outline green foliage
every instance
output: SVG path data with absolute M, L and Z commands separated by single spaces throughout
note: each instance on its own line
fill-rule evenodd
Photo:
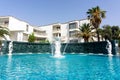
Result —
M 3 37 L 5 40 L 5 35 L 9 35 L 10 33 L 8 28 L 0 26 L 0 37 Z
M 28 42 L 35 42 L 35 38 L 34 33 L 33 33 L 29 35 Z
M 88 14 L 88 18 L 90 21 L 91 25 L 93 25 L 96 30 L 98 41 L 100 41 L 99 35 L 99 31 L 96 29 L 98 29 L 100 24 L 101 24 L 102 20 L 102 18 L 105 18 L 105 13 L 107 12 L 102 10 L 98 7 L 100 6 L 95 6 L 97 7 L 94 7 L 90 9 L 87 10 L 89 11 L 85 12 Z
M 40 43 L 49 43 L 49 41 L 47 40 L 40 40 Z
M 120 40 L 118 40 L 118 45 L 120 48 Z
M 0 39 L 0 47 L 2 45 L 2 41 Z
M 119 26 L 116 26 L 104 25 L 102 30 L 101 31 L 101 35 L 106 41 L 106 39 L 111 40 L 116 40 L 120 39 L 120 35 L 119 37 L 120 33 L 120 29 Z
M 105 40 L 109 39 L 107 40 L 112 40 L 112 31 L 111 26 L 107 25 L 106 25 L 104 26 L 103 27 L 103 34 L 104 32 L 103 36 L 105 39 Z
M 103 29 L 99 28 L 97 29 L 99 33 L 99 36 L 100 34 L 102 41 L 104 39 L 103 34 L 104 36 Z
M 77 35 L 79 37 L 83 37 L 83 38 L 85 42 L 88 42 L 89 40 L 93 35 L 93 34 L 90 24 L 82 24 L 84 25 L 80 26 L 79 30 L 80 30 Z
M 120 39 L 119 33 L 120 35 L 120 30 L 119 26 L 112 26 L 111 30 L 112 28 L 112 39 L 114 40 L 118 39 L 116 40 Z

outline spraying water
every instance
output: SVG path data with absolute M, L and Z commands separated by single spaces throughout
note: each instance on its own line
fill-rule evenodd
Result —
M 113 56 L 112 53 L 112 45 L 110 41 L 108 39 L 107 42 L 106 48 L 108 52 L 108 56 Z
M 68 45 L 68 44 L 67 42 L 64 48 L 63 53 L 64 55 L 65 53 L 65 51 Z
M 54 44 L 54 50 L 55 48 L 54 52 L 53 57 L 57 58 L 61 58 L 64 57 L 61 53 L 61 43 L 60 38 L 56 38 Z
M 12 40 L 9 44 L 9 51 L 8 55 L 12 55 L 13 47 L 13 42 Z

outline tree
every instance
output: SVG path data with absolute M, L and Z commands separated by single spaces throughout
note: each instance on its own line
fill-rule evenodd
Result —
M 35 38 L 34 33 L 33 33 L 29 35 L 28 42 L 35 42 Z
M 0 26 L 0 37 L 5 38 L 3 39 L 7 39 L 5 37 L 5 35 L 9 35 L 10 33 L 8 28 Z
M 112 39 L 114 40 L 116 40 L 120 39 L 119 33 L 120 35 L 120 30 L 119 26 L 112 26 L 111 30 L 112 28 Z
M 112 40 L 116 40 L 120 39 L 120 30 L 119 26 L 115 26 L 105 25 L 103 27 L 101 36 L 104 38 L 105 38 L 105 41 L 107 39 Z
M 103 42 L 104 39 L 104 30 L 102 28 L 98 28 L 98 30 L 100 37 Z
M 98 7 L 100 6 L 96 6 L 96 7 L 91 8 L 93 9 L 88 9 L 87 13 L 88 15 L 88 19 L 90 19 L 91 26 L 92 24 L 96 30 L 98 41 L 100 41 L 99 33 L 98 29 L 102 21 L 102 18 L 105 18 L 105 13 L 107 12 L 102 10 Z
M 91 28 L 89 27 L 91 27 L 90 24 L 82 24 L 84 25 L 80 26 L 79 30 L 80 30 L 77 34 L 78 37 L 82 37 L 86 43 L 87 42 L 88 42 L 92 35 L 93 37 L 94 33 L 93 33 Z
M 103 28 L 103 32 L 102 36 L 103 36 L 105 40 L 112 40 L 112 31 L 111 26 L 107 25 L 104 25 Z

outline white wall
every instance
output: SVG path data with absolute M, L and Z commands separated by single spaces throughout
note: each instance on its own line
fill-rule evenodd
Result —
M 14 41 L 17 41 L 17 33 L 19 32 L 10 32 L 10 39 Z
M 61 27 L 61 40 L 65 42 L 64 43 L 70 42 L 68 41 L 71 40 L 69 37 L 69 30 L 70 32 L 69 27 L 69 23 L 75 23 L 76 21 L 77 25 L 77 28 L 72 30 L 72 31 L 77 30 L 79 30 L 80 25 L 84 24 L 85 23 L 89 23 L 89 21 L 85 19 L 86 20 L 79 20 L 81 21 L 78 20 L 65 23 L 60 24 L 60 23 L 48 25 L 39 27 L 41 30 L 45 30 L 47 34 L 47 38 L 51 43 L 53 40 L 53 25 L 60 25 Z M 83 39 L 81 38 L 80 37 L 78 41 L 80 42 L 83 42 Z M 71 38 L 73 39 L 75 38 Z M 76 39 L 77 39 L 77 38 L 76 37 Z
M 22 34 L 27 34 L 28 35 L 32 33 L 33 31 L 33 27 L 27 23 L 17 19 L 13 17 L 9 17 L 9 23 L 8 27 L 11 33 L 11 37 L 10 35 L 11 40 L 18 41 L 28 41 L 23 39 L 25 38 L 23 37 L 24 35 Z M 27 25 L 28 27 L 28 32 L 27 29 Z
M 85 22 L 86 24 L 91 22 L 87 19 L 83 19 L 85 20 L 81 20 L 80 19 L 79 24 L 81 27 Z
M 27 35 L 31 34 L 33 32 L 34 26 L 32 26 L 29 24 L 16 18 L 9 16 L 4 18 L 9 18 L 9 23 L 8 27 L 11 33 L 10 39 L 11 37 L 12 40 L 21 41 L 28 41 L 24 39 L 27 39 Z M 53 25 L 60 25 L 61 27 L 61 39 L 65 42 L 69 42 L 70 38 L 69 37 L 69 30 L 70 32 L 69 27 L 69 23 L 71 23 L 76 22 L 77 24 L 77 28 L 74 30 L 78 30 L 79 26 L 80 26 L 85 23 L 89 23 L 90 21 L 86 19 L 82 19 L 84 20 L 80 20 L 72 21 L 60 24 L 61 23 L 46 25 L 47 26 L 43 26 L 37 27 L 41 30 L 42 30 L 46 31 L 47 37 L 47 38 L 51 43 L 53 40 Z M 80 39 L 78 40 L 81 42 L 84 40 Z M 28 27 L 28 32 L 27 29 L 27 25 Z
M 11 17 L 9 17 L 9 28 L 11 31 L 20 30 L 24 30 L 22 31 L 26 30 L 26 25 L 28 25 L 24 22 L 18 20 L 18 19 Z
M 34 32 L 33 31 L 33 27 L 27 23 L 23 21 L 17 19 L 13 17 L 9 17 L 9 26 L 8 26 L 11 32 L 12 31 L 22 31 L 30 33 Z M 28 31 L 26 31 L 27 26 L 28 24 Z
M 69 39 L 68 38 L 69 35 L 68 32 L 69 25 L 66 23 L 65 24 L 61 24 L 61 39 L 64 40 L 64 43 L 67 43 Z
M 48 42 L 52 42 L 53 37 L 52 32 L 52 25 L 48 25 L 39 27 L 41 30 L 45 30 L 47 35 L 47 39 L 50 41 Z

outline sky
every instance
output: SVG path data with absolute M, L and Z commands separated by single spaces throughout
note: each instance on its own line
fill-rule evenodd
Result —
M 103 10 L 107 11 L 106 14 L 106 18 L 102 20 L 101 27 L 104 25 L 108 25 L 113 26 L 113 25 L 118 26 L 120 26 L 120 7 L 120 0 L 0 0 L 0 16 L 12 16 L 24 21 L 32 25 L 39 26 L 51 24 L 56 23 L 64 23 L 69 21 L 76 20 L 86 19 L 87 17 L 86 11 L 87 13 L 88 9 L 90 9 L 94 7 L 98 6 Z

